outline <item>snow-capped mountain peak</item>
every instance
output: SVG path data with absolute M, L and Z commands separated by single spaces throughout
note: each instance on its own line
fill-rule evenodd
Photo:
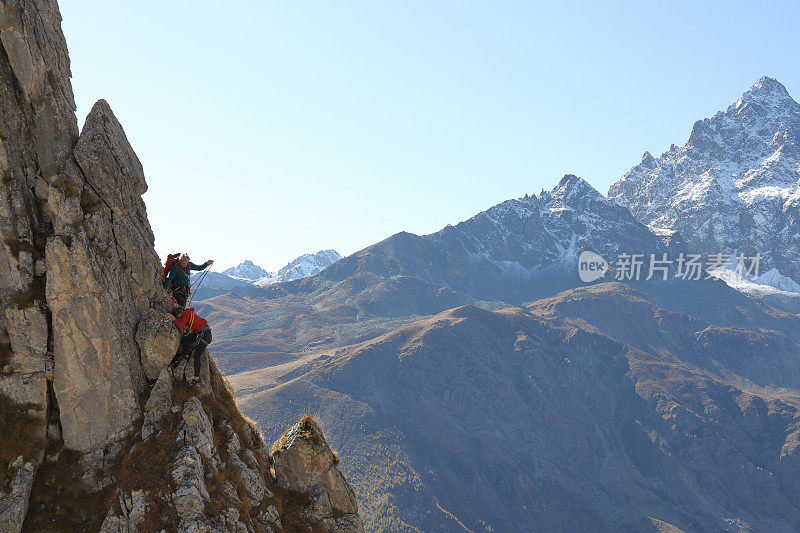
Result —
M 305 254 L 300 256 L 286 265 L 276 272 L 267 274 L 254 282 L 255 285 L 264 286 L 314 276 L 340 259 L 342 258 L 336 250 L 329 249 L 319 251 L 314 254 Z
M 269 274 L 266 270 L 259 266 L 255 265 L 252 261 L 248 259 L 236 266 L 226 269 L 222 273 L 231 277 L 249 280 L 255 280 L 263 277 Z
M 652 168 L 656 165 L 656 160 L 649 151 L 645 151 L 641 160 L 640 165 L 641 165 L 647 168 Z
M 566 174 L 552 190 L 543 192 L 541 196 L 542 201 L 554 207 L 562 207 L 571 206 L 577 203 L 574 207 L 584 208 L 587 202 L 596 201 L 605 202 L 603 195 L 582 178 L 571 174 Z
M 235 267 L 227 269 L 221 273 L 209 272 L 204 278 L 201 288 L 201 292 L 195 299 L 200 300 L 244 288 L 255 286 L 261 287 L 281 282 L 292 281 L 315 275 L 341 258 L 336 250 L 323 250 L 313 254 L 305 254 L 297 258 L 276 272 L 269 272 L 256 265 L 250 260 L 246 260 Z M 199 279 L 200 273 L 194 272 L 191 278 L 193 282 Z
M 695 122 L 687 143 L 680 147 L 674 145 L 657 159 L 646 153 L 642 160 L 609 189 L 609 199 L 629 208 L 635 216 L 660 235 L 681 234 L 689 250 L 699 253 L 741 251 L 763 255 L 765 269 L 775 268 L 783 275 L 800 281 L 800 210 L 800 104 L 793 100 L 784 86 L 774 78 L 762 77 L 735 102 L 711 117 Z
M 783 84 L 777 80 L 767 76 L 763 76 L 734 103 L 728 110 L 740 110 L 749 105 L 758 105 L 766 109 L 776 108 L 780 111 L 784 110 L 786 106 L 798 105 L 792 98 Z

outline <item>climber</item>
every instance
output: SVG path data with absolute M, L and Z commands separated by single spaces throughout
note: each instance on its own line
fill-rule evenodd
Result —
M 194 377 L 188 386 L 191 387 L 200 383 L 201 357 L 203 351 L 212 340 L 212 333 L 207 321 L 195 313 L 194 307 L 184 309 L 177 306 L 173 311 L 174 314 L 166 313 L 165 318 L 170 319 L 182 334 L 180 346 L 173 362 L 188 361 L 193 355 L 194 359 Z
M 201 265 L 197 265 L 191 262 L 188 254 L 183 253 L 176 262 L 171 255 L 167 262 L 168 268 L 165 268 L 165 273 L 161 275 L 164 278 L 163 287 L 166 292 L 171 293 L 177 304 L 184 308 L 190 293 L 190 274 L 192 270 L 203 270 L 213 264 L 214 260 L 209 260 Z

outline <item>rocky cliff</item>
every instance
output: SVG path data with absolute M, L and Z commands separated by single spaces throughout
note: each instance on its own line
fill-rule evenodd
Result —
M 177 332 L 162 316 L 169 307 L 157 281 L 160 260 L 153 248 L 154 237 L 141 196 L 147 189 L 142 166 L 106 101 L 96 102 L 79 133 L 70 81 L 69 60 L 55 0 L 13 0 L 0 3 L 0 303 L 0 531 L 157 531 L 226 531 L 319 530 L 354 531 L 362 529 L 353 493 L 337 469 L 337 461 L 314 422 L 303 421 L 269 454 L 257 430 L 240 415 L 229 387 L 213 362 L 204 364 L 205 385 L 193 395 L 165 369 L 178 344 Z

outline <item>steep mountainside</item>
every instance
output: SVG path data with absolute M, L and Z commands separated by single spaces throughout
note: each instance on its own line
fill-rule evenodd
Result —
M 527 308 L 509 308 L 494 312 L 468 306 L 450 310 L 362 344 L 308 356 L 283 365 L 232 376 L 243 409 L 276 435 L 284 423 L 270 415 L 278 405 L 289 405 L 288 413 L 313 412 L 326 421 L 334 444 L 359 453 L 343 456 L 343 468 L 355 479 L 368 529 L 392 531 L 520 531 L 524 530 L 615 531 L 698 531 L 795 531 L 800 525 L 800 412 L 800 344 L 777 331 L 736 329 L 665 309 L 624 284 L 609 283 L 568 291 Z
M 698 253 L 711 252 L 761 254 L 764 258 L 761 272 L 775 268 L 772 278 L 779 274 L 800 282 L 800 228 L 798 224 L 800 209 L 800 107 L 776 79 L 763 77 L 725 111 L 695 123 L 688 141 L 682 147 L 674 146 L 657 159 L 645 152 L 643 160 L 610 188 L 609 199 L 629 208 L 633 214 L 660 235 L 679 233 L 690 251 Z M 775 279 L 765 279 L 769 283 L 776 284 Z
M 204 385 L 188 391 L 183 379 L 165 369 L 178 347 L 179 334 L 163 314 L 172 307 L 158 285 L 159 262 L 142 195 L 147 189 L 141 164 L 106 101 L 95 103 L 79 135 L 70 80 L 69 61 L 55 1 L 9 0 L 0 6 L 0 335 L 0 531 L 176 531 L 241 532 L 290 530 L 363 531 L 353 495 L 315 421 L 301 420 L 268 452 L 258 431 L 237 410 L 230 387 L 207 355 L 203 367 Z

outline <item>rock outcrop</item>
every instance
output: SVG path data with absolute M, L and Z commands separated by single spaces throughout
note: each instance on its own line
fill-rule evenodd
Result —
M 204 385 L 191 397 L 185 384 L 164 370 L 178 346 L 179 336 L 163 315 L 172 306 L 158 285 L 159 262 L 142 195 L 147 189 L 142 166 L 107 102 L 100 100 L 93 107 L 79 133 L 70 79 L 69 59 L 55 0 L 9 0 L 0 4 L 0 300 L 0 429 L 4 441 L 0 447 L 0 531 L 87 531 L 146 531 L 177 528 L 183 531 L 279 531 L 288 523 L 300 531 L 307 526 L 300 515 L 284 515 L 289 507 L 284 491 L 276 486 L 261 436 L 239 413 L 229 387 L 208 356 L 203 366 Z M 344 510 L 356 509 L 354 499 L 345 507 L 331 507 L 313 520 L 336 524 Z M 357 515 L 347 523 L 358 529 Z
M 278 487 L 290 493 L 305 494 L 310 497 L 310 501 L 302 507 L 301 514 L 303 520 L 322 530 L 347 531 L 363 527 L 357 510 L 355 494 L 337 467 L 339 461 L 328 445 L 317 423 L 307 417 L 295 424 L 278 440 L 273 448 L 273 462 Z

